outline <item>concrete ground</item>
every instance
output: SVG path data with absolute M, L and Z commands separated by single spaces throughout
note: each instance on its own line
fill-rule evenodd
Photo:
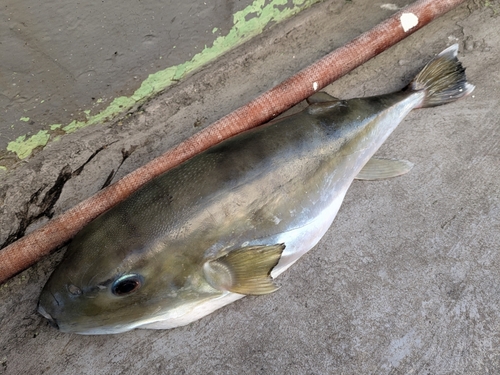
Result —
M 128 111 L 138 102 L 169 85 L 171 77 L 177 81 L 194 69 L 258 34 L 268 25 L 289 17 L 317 0 L 294 1 L 275 7 L 277 0 L 268 1 L 242 0 L 235 1 L 221 0 L 203 1 L 143 0 L 123 5 L 121 1 L 113 0 L 86 3 L 76 0 L 67 0 L 63 5 L 57 0 L 3 0 L 0 16 L 0 169 L 9 167 L 19 159 L 25 159 L 35 147 L 42 147 L 58 136 L 72 131 L 74 127 L 85 126 Z
M 500 238 L 500 119 L 500 76 L 498 19 L 499 1 L 469 1 L 326 88 L 329 93 L 342 98 L 379 94 L 401 88 L 429 58 L 454 42 L 460 45 L 459 57 L 467 68 L 468 80 L 477 87 L 472 96 L 454 104 L 412 112 L 383 146 L 378 155 L 409 159 L 416 165 L 406 176 L 378 182 L 354 182 L 331 229 L 318 245 L 278 279 L 281 289 L 270 295 L 242 299 L 190 325 L 167 331 L 139 330 L 112 336 L 83 336 L 59 333 L 35 312 L 39 291 L 63 254 L 59 251 L 0 287 L 0 374 L 135 374 L 139 373 L 194 374 L 493 374 L 500 370 L 500 255 L 497 251 Z M 348 2 L 328 1 L 317 5 L 237 49 L 147 103 L 142 108 L 116 123 L 86 128 L 51 144 L 23 165 L 5 175 L 0 190 L 2 209 L 0 232 L 3 241 L 22 227 L 23 219 L 27 231 L 98 190 L 111 175 L 115 180 L 330 51 L 386 18 L 392 11 L 381 7 L 384 3 L 361 0 Z M 56 197 L 49 208 L 42 200 L 65 172 L 69 179 L 58 185 Z

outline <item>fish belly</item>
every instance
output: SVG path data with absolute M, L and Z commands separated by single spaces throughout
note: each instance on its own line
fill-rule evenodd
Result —
M 295 263 L 299 258 L 310 250 L 319 242 L 331 225 L 337 214 L 344 198 L 347 188 L 346 188 L 331 201 L 314 219 L 302 226 L 265 239 L 261 239 L 249 242 L 249 246 L 255 245 L 284 243 L 286 247 L 278 264 L 272 271 L 271 275 L 274 279 Z M 227 292 L 222 295 L 198 304 L 187 309 L 185 314 L 172 318 L 171 313 L 163 318 L 160 316 L 155 318 L 156 321 L 142 325 L 136 328 L 155 329 L 168 329 L 186 325 L 199 319 L 223 307 L 244 297 L 245 295 Z
M 278 264 L 272 271 L 271 276 L 274 278 L 278 276 L 291 266 L 303 255 L 313 248 L 320 240 L 328 230 L 336 216 L 339 210 L 347 190 L 347 188 L 338 194 L 313 220 L 301 227 L 279 234 L 273 243 L 284 243 L 286 247 Z

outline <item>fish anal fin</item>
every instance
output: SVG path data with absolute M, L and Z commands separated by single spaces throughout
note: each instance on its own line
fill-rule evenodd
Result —
M 406 160 L 396 160 L 380 158 L 371 158 L 365 165 L 355 178 L 359 180 L 377 180 L 390 178 L 402 175 L 410 171 L 413 167 L 413 163 Z
M 285 246 L 284 244 L 277 244 L 268 246 L 264 245 L 250 246 L 233 250 L 216 259 L 206 262 L 203 268 L 204 274 L 206 279 L 211 286 L 219 290 L 224 290 L 239 294 L 254 295 L 268 294 L 278 289 L 270 275 L 273 268 L 277 265 Z

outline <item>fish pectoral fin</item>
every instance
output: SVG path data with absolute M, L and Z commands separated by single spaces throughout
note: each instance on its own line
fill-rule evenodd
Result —
M 273 268 L 277 265 L 285 246 L 284 244 L 277 244 L 268 246 L 262 245 L 250 246 L 234 250 L 216 259 L 206 262 L 203 268 L 205 277 L 211 286 L 219 290 L 229 291 L 234 293 L 250 295 L 258 295 L 271 293 L 278 289 L 270 275 Z
M 406 160 L 395 160 L 379 158 L 371 158 L 365 165 L 355 178 L 359 180 L 378 180 L 383 179 L 390 178 L 402 175 L 408 172 L 413 168 L 414 164 Z
M 306 99 L 307 103 L 310 104 L 319 103 L 340 101 L 341 100 L 337 98 L 332 96 L 325 92 L 316 92 Z

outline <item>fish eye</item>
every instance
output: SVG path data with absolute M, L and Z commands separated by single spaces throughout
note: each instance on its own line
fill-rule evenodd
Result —
M 125 275 L 117 279 L 113 284 L 111 288 L 112 293 L 117 296 L 122 296 L 130 294 L 138 290 L 142 286 L 143 280 L 141 276 L 136 274 L 128 274 L 130 275 Z

